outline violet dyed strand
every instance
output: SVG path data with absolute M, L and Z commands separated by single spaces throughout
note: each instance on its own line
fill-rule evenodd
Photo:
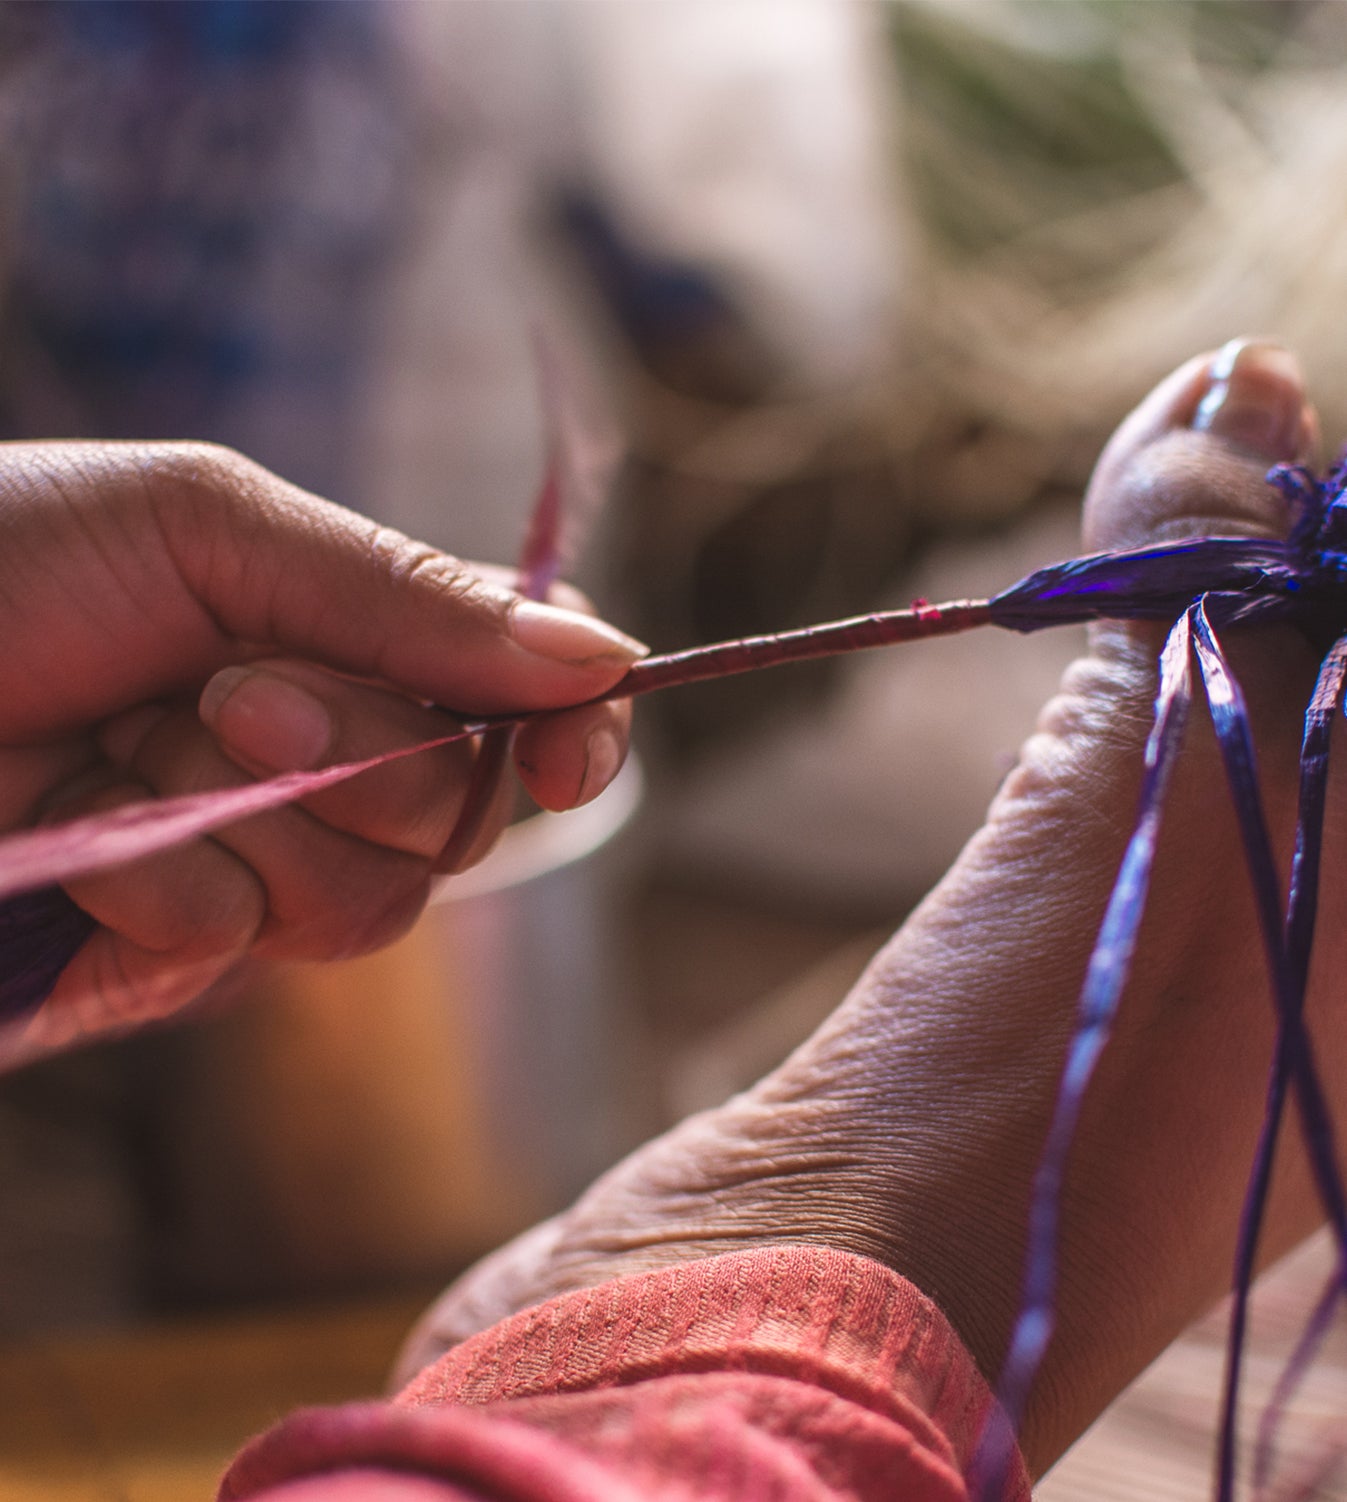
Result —
M 505 764 L 514 727 L 533 716 L 526 714 L 477 721 L 449 736 L 361 762 L 307 772 L 290 773 L 255 784 L 172 799 L 150 800 L 65 825 L 15 833 L 0 839 L 0 924 L 20 929 L 35 918 L 34 906 L 27 902 L 8 916 L 6 899 L 153 854 L 244 817 L 278 807 L 390 760 L 474 735 L 483 735 L 483 747 L 457 824 L 441 856 L 442 866 L 453 866 L 475 837 L 490 803 L 498 770 Z M 603 699 L 623 697 L 780 663 L 966 630 L 990 622 L 989 605 L 983 600 L 889 612 L 776 635 L 720 644 L 642 661 Z M 43 948 L 45 992 L 24 956 L 0 974 L 14 976 L 13 1013 L 34 1008 L 49 993 L 64 966 L 88 936 L 90 926 L 70 920 L 59 933 L 49 926 Z M 546 589 L 548 554 L 539 530 L 529 544 L 531 583 Z M 5 1010 L 9 990 L 0 982 L 0 1013 Z M 70 900 L 55 899 L 65 914 Z
M 1296 602 L 1296 577 L 1284 545 L 1273 541 L 1217 538 L 1090 556 L 1039 569 L 987 601 L 961 600 L 883 612 L 644 659 L 603 698 L 620 698 L 773 666 L 959 632 L 988 624 L 1023 632 L 1110 617 L 1125 619 L 1174 619 L 1205 591 L 1239 592 L 1269 607 L 1269 613 L 1289 613 Z
M 82 910 L 59 886 L 49 886 L 13 897 L 0 905 L 0 1021 L 23 1016 L 35 1009 L 50 993 L 64 968 L 97 926 L 95 920 Z
M 1294 603 L 1295 571 L 1283 544 L 1245 539 L 1205 539 L 1073 560 L 1041 569 L 989 601 L 960 601 L 873 614 L 782 633 L 707 646 L 642 661 L 596 703 L 781 664 L 960 632 L 990 623 L 1021 632 L 1104 616 L 1156 618 L 1179 613 L 1204 586 L 1243 591 L 1244 610 L 1285 614 Z M 281 776 L 247 789 L 195 795 L 190 811 L 152 802 L 112 814 L 101 839 L 81 820 L 68 840 L 51 832 L 29 832 L 0 839 L 0 902 L 9 895 L 150 854 L 252 813 L 285 804 L 386 760 L 448 742 L 443 738 L 355 766 Z M 543 590 L 559 556 L 559 477 L 552 475 L 542 489 L 526 549 L 526 587 Z M 458 828 L 446 848 L 449 862 L 460 855 L 487 809 L 491 763 L 504 761 L 504 751 L 497 746 L 470 790 Z M 529 714 L 481 719 L 461 733 L 474 735 L 527 721 Z
M 287 775 L 245 788 L 198 795 L 186 800 L 159 800 L 99 817 L 102 835 L 79 820 L 66 832 L 53 829 L 21 833 L 0 840 L 0 925 L 16 936 L 37 921 L 38 913 L 30 900 L 10 913 L 3 903 L 7 897 L 154 853 L 247 815 L 284 804 L 377 764 L 377 759 L 353 767 Z M 989 603 L 961 601 L 855 618 L 801 630 L 699 648 L 639 662 L 606 698 L 624 697 L 772 665 L 966 630 L 991 622 Z M 27 954 L 15 951 L 9 964 L 0 950 L 0 1013 L 31 1010 L 49 993 L 64 966 L 88 936 L 92 925 L 69 918 L 74 904 L 58 898 L 32 941 L 42 947 L 41 984 Z M 456 864 L 478 832 L 508 754 L 513 726 L 528 716 L 497 719 L 486 735 L 460 816 L 439 861 L 446 870 Z M 526 552 L 530 585 L 546 590 L 559 524 L 555 478 L 549 477 L 543 488 Z
M 1300 564 L 1284 543 L 1270 540 L 1202 538 L 1078 558 L 1039 569 L 991 600 L 994 623 L 1012 629 L 1031 632 L 1051 625 L 1105 618 L 1173 620 L 1203 593 L 1237 593 L 1269 613 L 1288 614 L 1300 601 Z
M 965 631 L 990 623 L 1022 631 L 1109 615 L 1148 618 L 1185 609 L 1192 595 L 1180 596 L 1204 577 L 1258 591 L 1279 608 L 1287 603 L 1284 550 L 1278 544 L 1237 539 L 1212 539 L 1069 561 L 1040 570 L 990 601 L 959 601 L 872 614 L 780 633 L 705 646 L 640 661 L 611 689 L 591 702 L 600 702 L 788 663 Z M 0 838 L 0 898 L 153 853 L 252 813 L 279 806 L 386 761 L 507 724 L 521 724 L 542 711 L 479 718 L 458 733 L 362 762 L 310 772 L 289 773 L 248 787 L 204 793 L 177 800 L 153 800 L 75 823 L 69 842 L 54 830 L 26 831 Z M 1144 570 L 1156 571 L 1161 584 L 1128 598 Z
M 1218 1449 L 1225 1465 L 1234 1465 L 1240 1367 L 1257 1246 L 1291 1074 L 1290 1055 L 1297 1033 L 1303 1041 L 1303 1009 L 1317 913 L 1320 861 L 1332 725 L 1341 708 L 1347 675 L 1347 637 L 1342 637 L 1325 656 L 1306 717 L 1300 760 L 1300 786 L 1296 832 L 1284 939 L 1294 998 L 1294 1018 L 1280 1024 L 1269 1079 L 1265 1114 L 1240 1220 Z M 1289 1397 L 1308 1366 L 1329 1323 L 1344 1264 L 1340 1250 L 1339 1267 L 1320 1305 L 1316 1308 L 1261 1418 L 1255 1457 L 1254 1489 L 1261 1490 L 1269 1474 L 1276 1430 Z
M 454 733 L 359 762 L 282 775 L 240 787 L 164 799 L 153 799 L 61 825 L 17 832 L 0 838 L 0 900 L 156 853 L 244 817 L 281 806 L 392 760 L 533 718 L 538 712 L 473 720 Z M 643 661 L 598 702 L 777 663 L 963 630 L 988 622 L 987 602 L 956 602 L 950 606 L 913 608 L 774 636 L 727 643 Z
M 1090 1079 L 1111 1032 L 1129 970 L 1155 858 L 1165 795 L 1181 743 L 1191 700 L 1190 646 L 1194 606 L 1173 627 L 1164 646 L 1154 720 L 1145 751 L 1145 772 L 1137 816 L 1089 963 L 1078 1009 L 1078 1021 L 1069 1049 L 1044 1150 L 1032 1187 L 1023 1296 L 998 1388 L 1001 1412 L 988 1419 L 973 1465 L 975 1495 L 987 1502 L 999 1498 L 1027 1400 L 1053 1332 L 1060 1204 L 1066 1162 Z
M 1273 998 L 1288 1039 L 1287 1059 L 1302 1121 L 1305 1144 L 1317 1187 L 1338 1244 L 1339 1257 L 1347 1263 L 1347 1198 L 1336 1153 L 1331 1117 L 1306 1033 L 1300 1025 L 1295 999 L 1295 971 L 1287 956 L 1277 876 L 1257 779 L 1252 735 L 1243 695 L 1200 601 L 1193 639 L 1244 843 L 1255 903 L 1273 982 Z
M 1331 1122 L 1299 1013 L 1305 978 L 1289 960 L 1276 868 L 1258 786 L 1251 730 L 1245 700 L 1212 628 L 1206 609 L 1198 604 L 1194 638 L 1198 661 L 1240 828 L 1273 987 L 1279 1023 L 1279 1037 L 1269 1100 L 1279 1093 L 1276 1076 L 1280 1069 L 1295 1081 L 1307 1148 L 1319 1192 L 1338 1236 L 1340 1258 L 1347 1243 L 1347 1206 L 1332 1138 Z M 1241 1224 L 1218 1456 L 1216 1502 L 1234 1502 L 1238 1389 L 1256 1241 L 1266 1189 L 1265 1178 L 1271 1167 L 1271 1143 L 1262 1162 L 1263 1142 Z M 1264 1138 L 1276 1132 L 1270 1120 L 1265 1123 Z M 1314 884 L 1311 880 L 1309 896 L 1313 902 Z M 1307 923 L 1312 936 L 1312 913 Z

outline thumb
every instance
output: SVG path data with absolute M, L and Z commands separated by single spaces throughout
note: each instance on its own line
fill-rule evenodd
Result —
M 237 639 L 283 649 L 349 673 L 379 678 L 449 708 L 477 713 L 557 707 L 592 697 L 614 684 L 645 648 L 613 627 L 576 612 L 525 600 L 468 564 L 299 490 L 229 451 L 195 448 L 175 453 L 156 470 L 150 495 L 159 527 L 184 585 L 225 632 Z

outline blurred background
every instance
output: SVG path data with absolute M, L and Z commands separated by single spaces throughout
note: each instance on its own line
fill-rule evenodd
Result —
M 1331 440 L 1347 431 L 1347 358 L 1336 321 L 1347 291 L 1347 6 L 1325 0 L 261 0 L 12 0 L 0 5 L 0 437 L 201 437 L 234 445 L 292 480 L 470 558 L 511 559 L 541 474 L 544 439 L 530 331 L 545 328 L 621 457 L 573 573 L 607 615 L 660 651 L 909 601 L 986 593 L 1075 550 L 1076 509 L 1097 448 L 1132 403 L 1181 359 L 1248 331 L 1282 338 L 1302 354 Z M 410 936 L 388 953 L 336 967 L 247 973 L 189 1022 L 0 1079 L 0 1340 L 18 1352 L 0 1374 L 18 1436 L 47 1402 L 55 1447 L 106 1476 L 112 1419 L 79 1384 L 102 1338 L 140 1340 L 148 1319 L 285 1319 L 336 1299 L 392 1299 L 392 1315 L 319 1320 L 328 1386 L 290 1373 L 265 1403 L 336 1396 L 373 1382 L 413 1302 L 505 1236 L 556 1208 L 635 1141 L 756 1078 L 833 1007 L 881 938 L 936 879 L 971 831 L 1080 638 L 1070 631 L 1027 639 L 980 636 L 666 693 L 638 709 L 640 768 L 576 823 L 531 820 L 488 871 L 450 886 Z M 222 1453 L 268 1415 L 255 1387 L 237 1402 Z M 173 1389 L 173 1354 L 138 1344 L 145 1371 Z M 152 1495 L 121 1453 L 111 1495 Z

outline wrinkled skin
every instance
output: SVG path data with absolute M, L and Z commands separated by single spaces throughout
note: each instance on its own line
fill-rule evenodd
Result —
M 401 1367 L 406 1377 L 448 1344 L 555 1293 L 689 1258 L 777 1242 L 819 1243 L 875 1258 L 910 1278 L 944 1308 L 985 1373 L 995 1378 L 1019 1302 L 1027 1206 L 1089 952 L 1133 822 L 1162 630 L 1107 622 L 1094 630 L 1088 654 L 1071 666 L 991 808 L 985 826 L 821 1029 L 752 1090 L 671 1130 L 607 1173 L 569 1210 L 496 1253 L 450 1288 L 413 1337 Z M 1098 1069 L 1074 1145 L 1064 1193 L 1056 1335 L 1033 1393 L 1022 1436 L 1030 1468 L 1040 1474 L 1119 1389 L 1228 1285 L 1239 1209 L 1263 1106 L 1275 1021 L 1243 857 L 1210 725 L 1198 709 L 1173 781 L 1148 912 L 1116 1034 Z M 1083 546 L 1088 552 L 1201 534 L 1282 535 L 1287 525 L 1283 502 L 1262 478 L 1273 461 L 1311 458 L 1317 428 L 1293 360 L 1277 347 L 1253 344 L 1194 360 L 1171 376 L 1127 419 L 1101 458 L 1085 501 Z M 1228 647 L 1252 708 L 1269 817 L 1280 857 L 1289 860 L 1301 726 L 1318 659 L 1291 627 L 1228 633 Z M 1340 765 L 1328 798 L 1322 915 L 1308 1011 L 1335 1104 L 1347 1093 L 1341 976 L 1347 959 L 1347 849 Z M 1320 1220 L 1295 1130 L 1287 1132 L 1264 1245 L 1285 1250 Z

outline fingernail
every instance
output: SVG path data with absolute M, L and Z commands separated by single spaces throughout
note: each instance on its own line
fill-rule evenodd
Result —
M 631 662 L 647 653 L 648 649 L 641 643 L 603 622 L 565 610 L 531 601 L 521 600 L 513 606 L 510 615 L 510 630 L 516 644 L 531 654 L 576 665 L 587 664 L 596 660 L 616 658 Z
M 198 709 L 203 721 L 230 751 L 238 754 L 243 760 L 279 771 L 300 770 L 315 766 L 333 743 L 334 727 L 327 709 L 316 697 L 289 681 L 257 669 L 230 666 L 214 675 L 203 690 Z
M 586 760 L 576 804 L 580 806 L 590 801 L 609 785 L 619 770 L 623 757 L 623 749 L 618 737 L 611 727 L 603 726 L 592 731 L 586 743 Z
M 1212 433 L 1270 462 L 1302 458 L 1310 441 L 1310 421 L 1300 364 L 1289 350 L 1271 341 L 1245 338 L 1230 341 L 1212 359 L 1207 388 L 1193 418 L 1192 427 Z

